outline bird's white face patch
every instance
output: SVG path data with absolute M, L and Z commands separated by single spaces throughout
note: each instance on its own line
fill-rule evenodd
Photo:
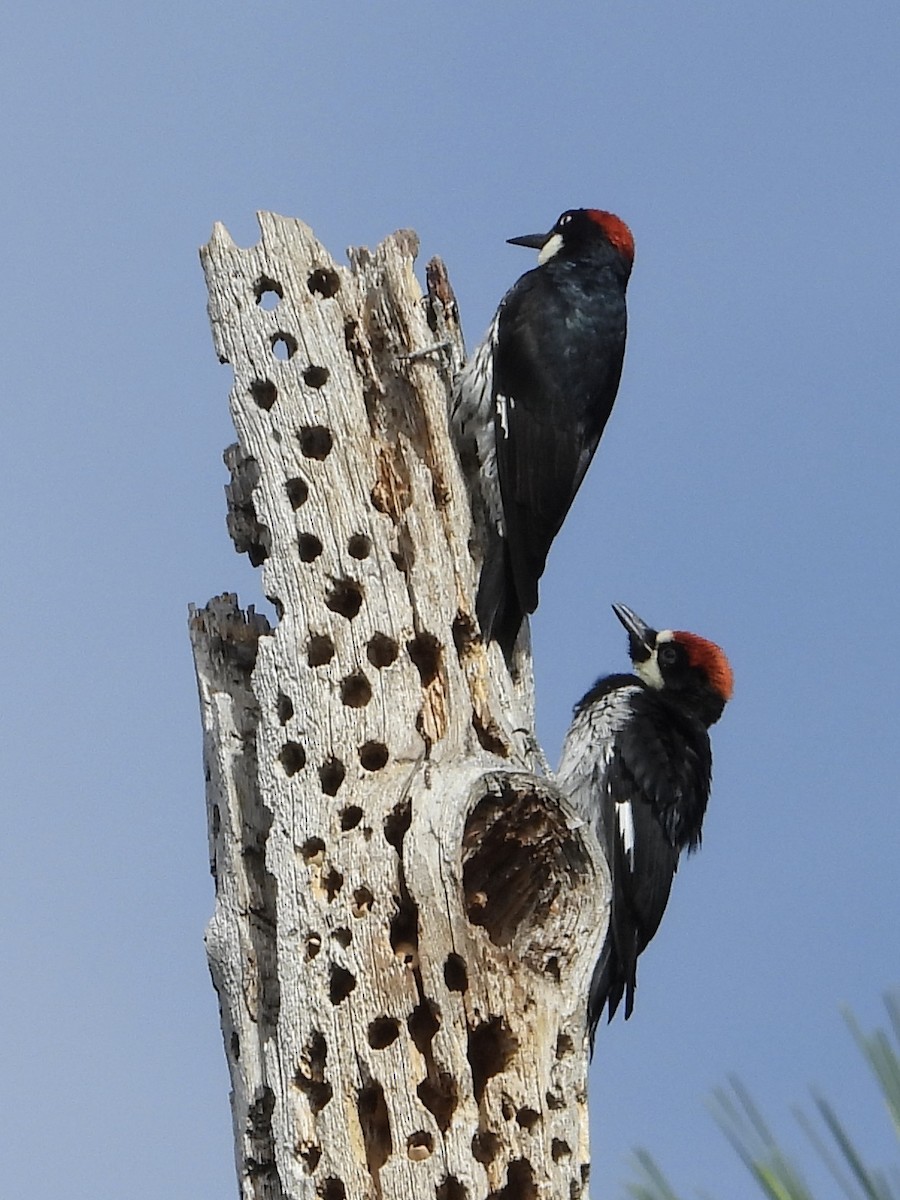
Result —
M 559 252 L 563 245 L 563 239 L 560 234 L 554 233 L 547 241 L 541 249 L 538 258 L 539 265 L 542 265 Z
M 659 690 L 664 687 L 664 683 L 657 659 L 658 650 L 661 645 L 674 639 L 674 631 L 666 630 L 657 633 L 656 645 L 650 657 L 643 662 L 634 665 L 635 672 L 642 681 L 649 687 Z
M 616 814 L 617 832 L 622 841 L 623 848 L 628 862 L 629 868 L 633 870 L 634 864 L 635 833 L 632 806 L 630 801 L 616 803 Z

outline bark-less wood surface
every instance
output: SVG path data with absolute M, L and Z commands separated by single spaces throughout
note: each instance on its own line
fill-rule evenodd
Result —
M 200 692 L 215 907 L 206 938 L 231 1076 L 237 1171 L 243 1198 L 465 1200 L 587 1196 L 588 1153 L 584 996 L 606 921 L 608 876 L 597 845 L 544 774 L 532 729 L 532 684 L 527 647 L 513 681 L 496 646 L 484 649 L 473 617 L 478 539 L 445 421 L 449 387 L 463 353 L 455 302 L 440 261 L 429 263 L 427 298 L 414 277 L 415 235 L 399 231 L 374 251 L 352 250 L 349 268 L 338 266 L 302 222 L 263 213 L 259 245 L 239 249 L 220 225 L 202 252 L 216 351 L 235 373 L 230 402 L 239 444 L 229 448 L 228 527 L 237 548 L 262 568 L 263 589 L 279 616 L 276 627 L 224 594 L 190 615 Z

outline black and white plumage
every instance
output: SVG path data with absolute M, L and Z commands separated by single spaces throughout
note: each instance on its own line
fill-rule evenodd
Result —
M 476 607 L 484 639 L 498 641 L 509 660 L 525 615 L 538 607 L 538 584 L 552 542 L 561 527 L 591 461 L 612 408 L 620 381 L 626 337 L 626 289 L 633 263 L 634 243 L 628 227 L 615 215 L 591 208 L 565 211 L 549 233 L 510 239 L 511 243 L 539 249 L 538 266 L 522 276 L 504 297 L 485 337 L 456 380 L 450 411 L 451 425 L 460 460 L 468 479 L 476 517 L 482 528 L 485 548 Z
M 624 995 L 626 1020 L 633 1010 L 637 959 L 657 931 L 664 912 L 681 852 L 698 848 L 710 790 L 712 762 L 708 728 L 719 718 L 732 692 L 733 676 L 725 653 L 713 643 L 684 631 L 655 631 L 623 605 L 612 607 L 629 634 L 629 649 L 635 673 L 602 677 L 578 704 L 563 749 L 557 780 L 581 815 L 592 824 L 607 855 L 612 884 L 610 920 L 606 940 L 592 978 L 588 1002 L 588 1024 L 591 1042 L 605 1005 L 611 1020 Z

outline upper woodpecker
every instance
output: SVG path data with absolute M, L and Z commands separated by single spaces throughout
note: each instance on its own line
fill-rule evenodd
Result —
M 615 215 L 594 208 L 564 211 L 549 233 L 510 238 L 511 244 L 539 249 L 538 266 L 521 276 L 503 298 L 483 341 L 458 376 L 451 401 L 450 424 L 479 519 L 485 527 L 485 549 L 476 607 L 484 638 L 498 641 L 509 660 L 524 617 L 538 606 L 538 585 L 549 550 L 587 470 L 613 406 L 621 374 L 626 336 L 626 288 L 633 264 L 634 242 L 628 227 Z
M 606 940 L 593 974 L 588 1001 L 588 1024 L 591 1042 L 606 1003 L 610 1021 L 624 995 L 626 1020 L 633 1010 L 637 959 L 655 934 L 663 915 L 681 851 L 697 849 L 711 784 L 711 750 L 707 729 L 718 720 L 733 691 L 732 670 L 724 653 L 716 644 L 688 632 L 652 629 L 624 605 L 613 605 L 614 612 L 629 633 L 629 651 L 635 673 L 601 677 L 579 703 L 565 740 L 558 775 L 559 783 L 583 817 L 592 823 L 605 850 L 612 880 L 610 920 Z

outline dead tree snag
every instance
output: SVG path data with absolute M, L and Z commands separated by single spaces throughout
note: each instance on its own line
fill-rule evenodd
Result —
M 231 1074 L 237 1170 L 244 1199 L 393 1200 L 580 1197 L 588 1174 L 584 991 L 605 926 L 608 882 L 598 847 L 538 765 L 527 654 L 512 680 L 497 647 L 482 646 L 474 616 L 476 537 L 445 417 L 449 384 L 463 353 L 455 304 L 441 263 L 429 264 L 427 299 L 414 276 L 415 236 L 397 232 L 374 251 L 351 250 L 349 269 L 336 264 L 303 223 L 263 213 L 259 245 L 240 250 L 220 226 L 203 252 L 216 350 L 235 372 L 230 404 L 239 442 L 226 452 L 228 527 L 237 549 L 262 568 L 263 589 L 279 617 L 275 627 L 225 594 L 190 616 L 201 702 L 215 908 L 206 939 Z

